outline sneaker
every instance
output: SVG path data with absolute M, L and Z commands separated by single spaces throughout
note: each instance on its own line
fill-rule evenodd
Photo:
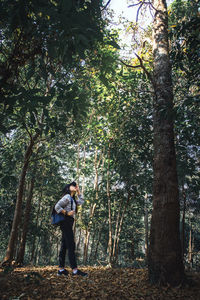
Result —
M 79 275 L 82 276 L 88 276 L 88 274 L 84 272 L 83 272 L 78 269 L 76 273 L 72 273 L 73 276 Z
M 59 276 L 63 275 L 68 276 L 69 272 L 65 269 L 61 271 L 59 269 L 57 275 Z

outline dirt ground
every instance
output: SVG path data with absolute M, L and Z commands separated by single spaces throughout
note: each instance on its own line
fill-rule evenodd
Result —
M 112 269 L 101 267 L 96 267 L 79 268 L 82 270 L 89 273 L 88 277 L 71 276 L 71 270 L 67 269 L 70 273 L 67 277 L 57 276 L 57 267 L 53 266 L 49 266 L 47 267 L 30 267 L 16 268 L 13 270 L 7 270 L 7 273 L 0 268 L 0 299 L 7 299 L 11 300 L 26 299 L 30 300 L 33 299 L 82 299 L 80 300 L 88 299 L 111 299 L 130 300 L 134 299 L 147 300 L 166 300 L 171 299 L 190 300 L 200 300 L 200 274 L 196 273 L 190 274 L 190 278 L 194 281 L 192 286 L 187 285 L 183 288 L 158 287 L 152 286 L 148 283 L 147 270 L 127 268 L 119 269 Z

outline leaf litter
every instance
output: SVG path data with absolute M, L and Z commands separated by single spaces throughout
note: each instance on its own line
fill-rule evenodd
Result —
M 4 300 L 5 299 L 13 300 L 24 299 L 30 300 L 35 299 L 71 299 L 78 300 L 93 299 L 98 300 L 102 299 L 139 300 L 171 300 L 176 299 L 185 300 L 200 299 L 200 273 L 192 273 L 189 275 L 193 282 L 192 286 L 187 285 L 182 288 L 160 287 L 151 285 L 148 281 L 148 272 L 144 269 L 120 268 L 90 267 L 83 267 L 82 270 L 88 273 L 88 277 L 72 276 L 69 268 L 69 274 L 67 277 L 61 276 L 57 276 L 57 266 L 49 266 L 47 267 L 28 267 L 16 268 L 9 273 L 4 273 L 2 268 L 0 271 L 0 299 Z

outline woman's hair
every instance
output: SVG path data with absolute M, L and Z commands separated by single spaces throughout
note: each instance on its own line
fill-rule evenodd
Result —
M 76 186 L 76 182 L 72 181 L 74 182 L 72 182 L 69 184 L 65 185 L 65 187 L 63 189 L 63 196 L 67 194 L 68 194 L 72 193 L 70 191 L 70 186 Z

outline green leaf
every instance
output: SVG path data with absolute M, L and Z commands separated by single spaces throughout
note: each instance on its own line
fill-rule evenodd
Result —
M 119 45 L 113 40 L 109 41 L 108 40 L 107 44 L 113 46 L 113 48 L 120 49 L 121 49 Z

